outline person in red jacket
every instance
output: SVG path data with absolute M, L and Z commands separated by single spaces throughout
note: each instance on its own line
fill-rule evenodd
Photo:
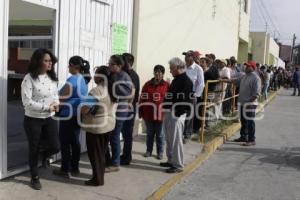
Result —
M 165 67 L 157 64 L 154 68 L 154 77 L 150 80 L 143 86 L 140 98 L 140 104 L 139 111 L 140 117 L 142 117 L 145 122 L 146 127 L 147 131 L 147 137 L 146 141 L 147 147 L 146 153 L 143 155 L 146 157 L 152 156 L 154 137 L 156 138 L 157 152 L 157 159 L 163 159 L 164 141 L 164 135 L 162 129 L 163 115 L 163 111 L 162 104 L 164 101 L 165 96 L 169 88 L 169 83 L 164 80 Z

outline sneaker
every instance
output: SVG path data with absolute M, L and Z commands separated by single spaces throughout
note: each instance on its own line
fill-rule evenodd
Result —
M 119 166 L 110 166 L 106 168 L 105 169 L 105 173 L 109 173 L 116 172 L 120 171 L 120 170 Z
M 70 173 L 69 172 L 65 172 L 60 169 L 55 169 L 54 171 L 53 169 L 53 174 L 57 176 L 63 177 L 64 178 L 68 178 L 69 180 L 70 176 Z
M 162 160 L 163 159 L 163 155 L 164 154 L 160 153 L 155 157 L 159 160 Z
M 183 140 L 183 144 L 187 144 L 189 141 L 189 139 L 188 138 L 184 138 Z
M 160 163 L 161 168 L 162 167 L 166 167 L 169 168 L 173 167 L 173 165 L 167 162 L 164 162 Z
M 254 141 L 251 141 L 247 142 L 241 145 L 244 146 L 248 147 L 251 146 L 255 146 L 256 144 L 256 142 Z
M 33 177 L 35 178 L 31 178 L 30 186 L 35 190 L 41 190 L 42 188 L 41 184 L 39 180 L 39 177 Z
M 143 156 L 147 158 L 147 157 L 151 157 L 152 155 L 150 152 L 146 152 L 146 154 L 145 152 Z
M 200 139 L 200 138 L 199 134 L 196 134 L 196 133 L 192 135 L 191 140 L 194 141 L 199 141 Z
M 240 138 L 233 140 L 233 142 L 246 142 L 248 141 L 244 138 L 240 137 Z
M 183 170 L 175 167 L 171 167 L 165 171 L 167 172 L 165 173 L 179 173 L 183 172 Z

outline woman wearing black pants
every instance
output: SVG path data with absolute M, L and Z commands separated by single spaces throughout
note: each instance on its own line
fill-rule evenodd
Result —
M 53 67 L 57 60 L 51 52 L 45 49 L 38 49 L 33 53 L 28 70 L 29 71 L 22 83 L 22 100 L 25 110 L 24 128 L 26 133 L 29 145 L 29 163 L 31 175 L 31 186 L 33 189 L 40 190 L 41 186 L 39 179 L 38 168 L 38 163 L 41 147 L 43 150 L 43 159 L 59 152 L 58 126 L 57 122 L 51 118 L 58 111 L 59 107 L 58 108 L 59 103 L 57 85 L 57 78 Z
M 85 60 L 79 56 L 74 56 L 69 59 L 69 63 L 68 68 L 71 75 L 67 80 L 65 84 L 59 92 L 60 96 L 60 103 L 61 101 L 59 116 L 61 117 L 59 127 L 59 131 L 61 150 L 61 165 L 60 169 L 54 169 L 53 174 L 67 178 L 70 178 L 70 174 L 73 176 L 77 176 L 80 174 L 79 167 L 80 155 L 81 151 L 80 136 L 80 127 L 78 123 L 78 119 L 80 118 L 80 112 L 78 116 L 77 111 L 78 106 L 80 103 L 81 99 L 86 97 L 88 92 L 88 87 L 87 85 L 91 79 L 90 74 L 90 67 L 89 62 Z
M 85 182 L 86 185 L 93 186 L 97 186 L 104 185 L 104 177 L 106 162 L 105 156 L 108 148 L 109 138 L 111 133 L 115 127 L 116 121 L 115 117 L 116 109 L 116 98 L 113 97 L 112 86 L 112 82 L 108 80 L 109 70 L 107 66 L 102 66 L 98 67 L 95 73 L 95 83 L 98 85 L 90 91 L 89 97 L 85 102 L 82 107 L 81 111 L 83 115 L 83 121 L 81 125 L 86 132 L 86 139 L 88 154 L 91 164 L 93 172 L 93 176 L 90 180 Z

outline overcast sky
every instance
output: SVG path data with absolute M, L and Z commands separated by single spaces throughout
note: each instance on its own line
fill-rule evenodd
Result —
M 250 30 L 253 31 L 266 31 L 266 21 L 268 24 L 268 31 L 274 35 L 274 30 L 278 30 L 276 33 L 276 37 L 279 37 L 280 41 L 286 44 L 292 44 L 292 39 L 294 32 L 298 36 L 296 43 L 300 43 L 300 0 L 252 0 Z M 278 32 L 281 34 L 279 36 Z

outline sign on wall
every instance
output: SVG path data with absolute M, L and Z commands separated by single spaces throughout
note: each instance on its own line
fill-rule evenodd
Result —
M 112 54 L 121 54 L 127 52 L 128 42 L 128 30 L 127 26 L 122 25 L 115 23 L 112 26 Z

